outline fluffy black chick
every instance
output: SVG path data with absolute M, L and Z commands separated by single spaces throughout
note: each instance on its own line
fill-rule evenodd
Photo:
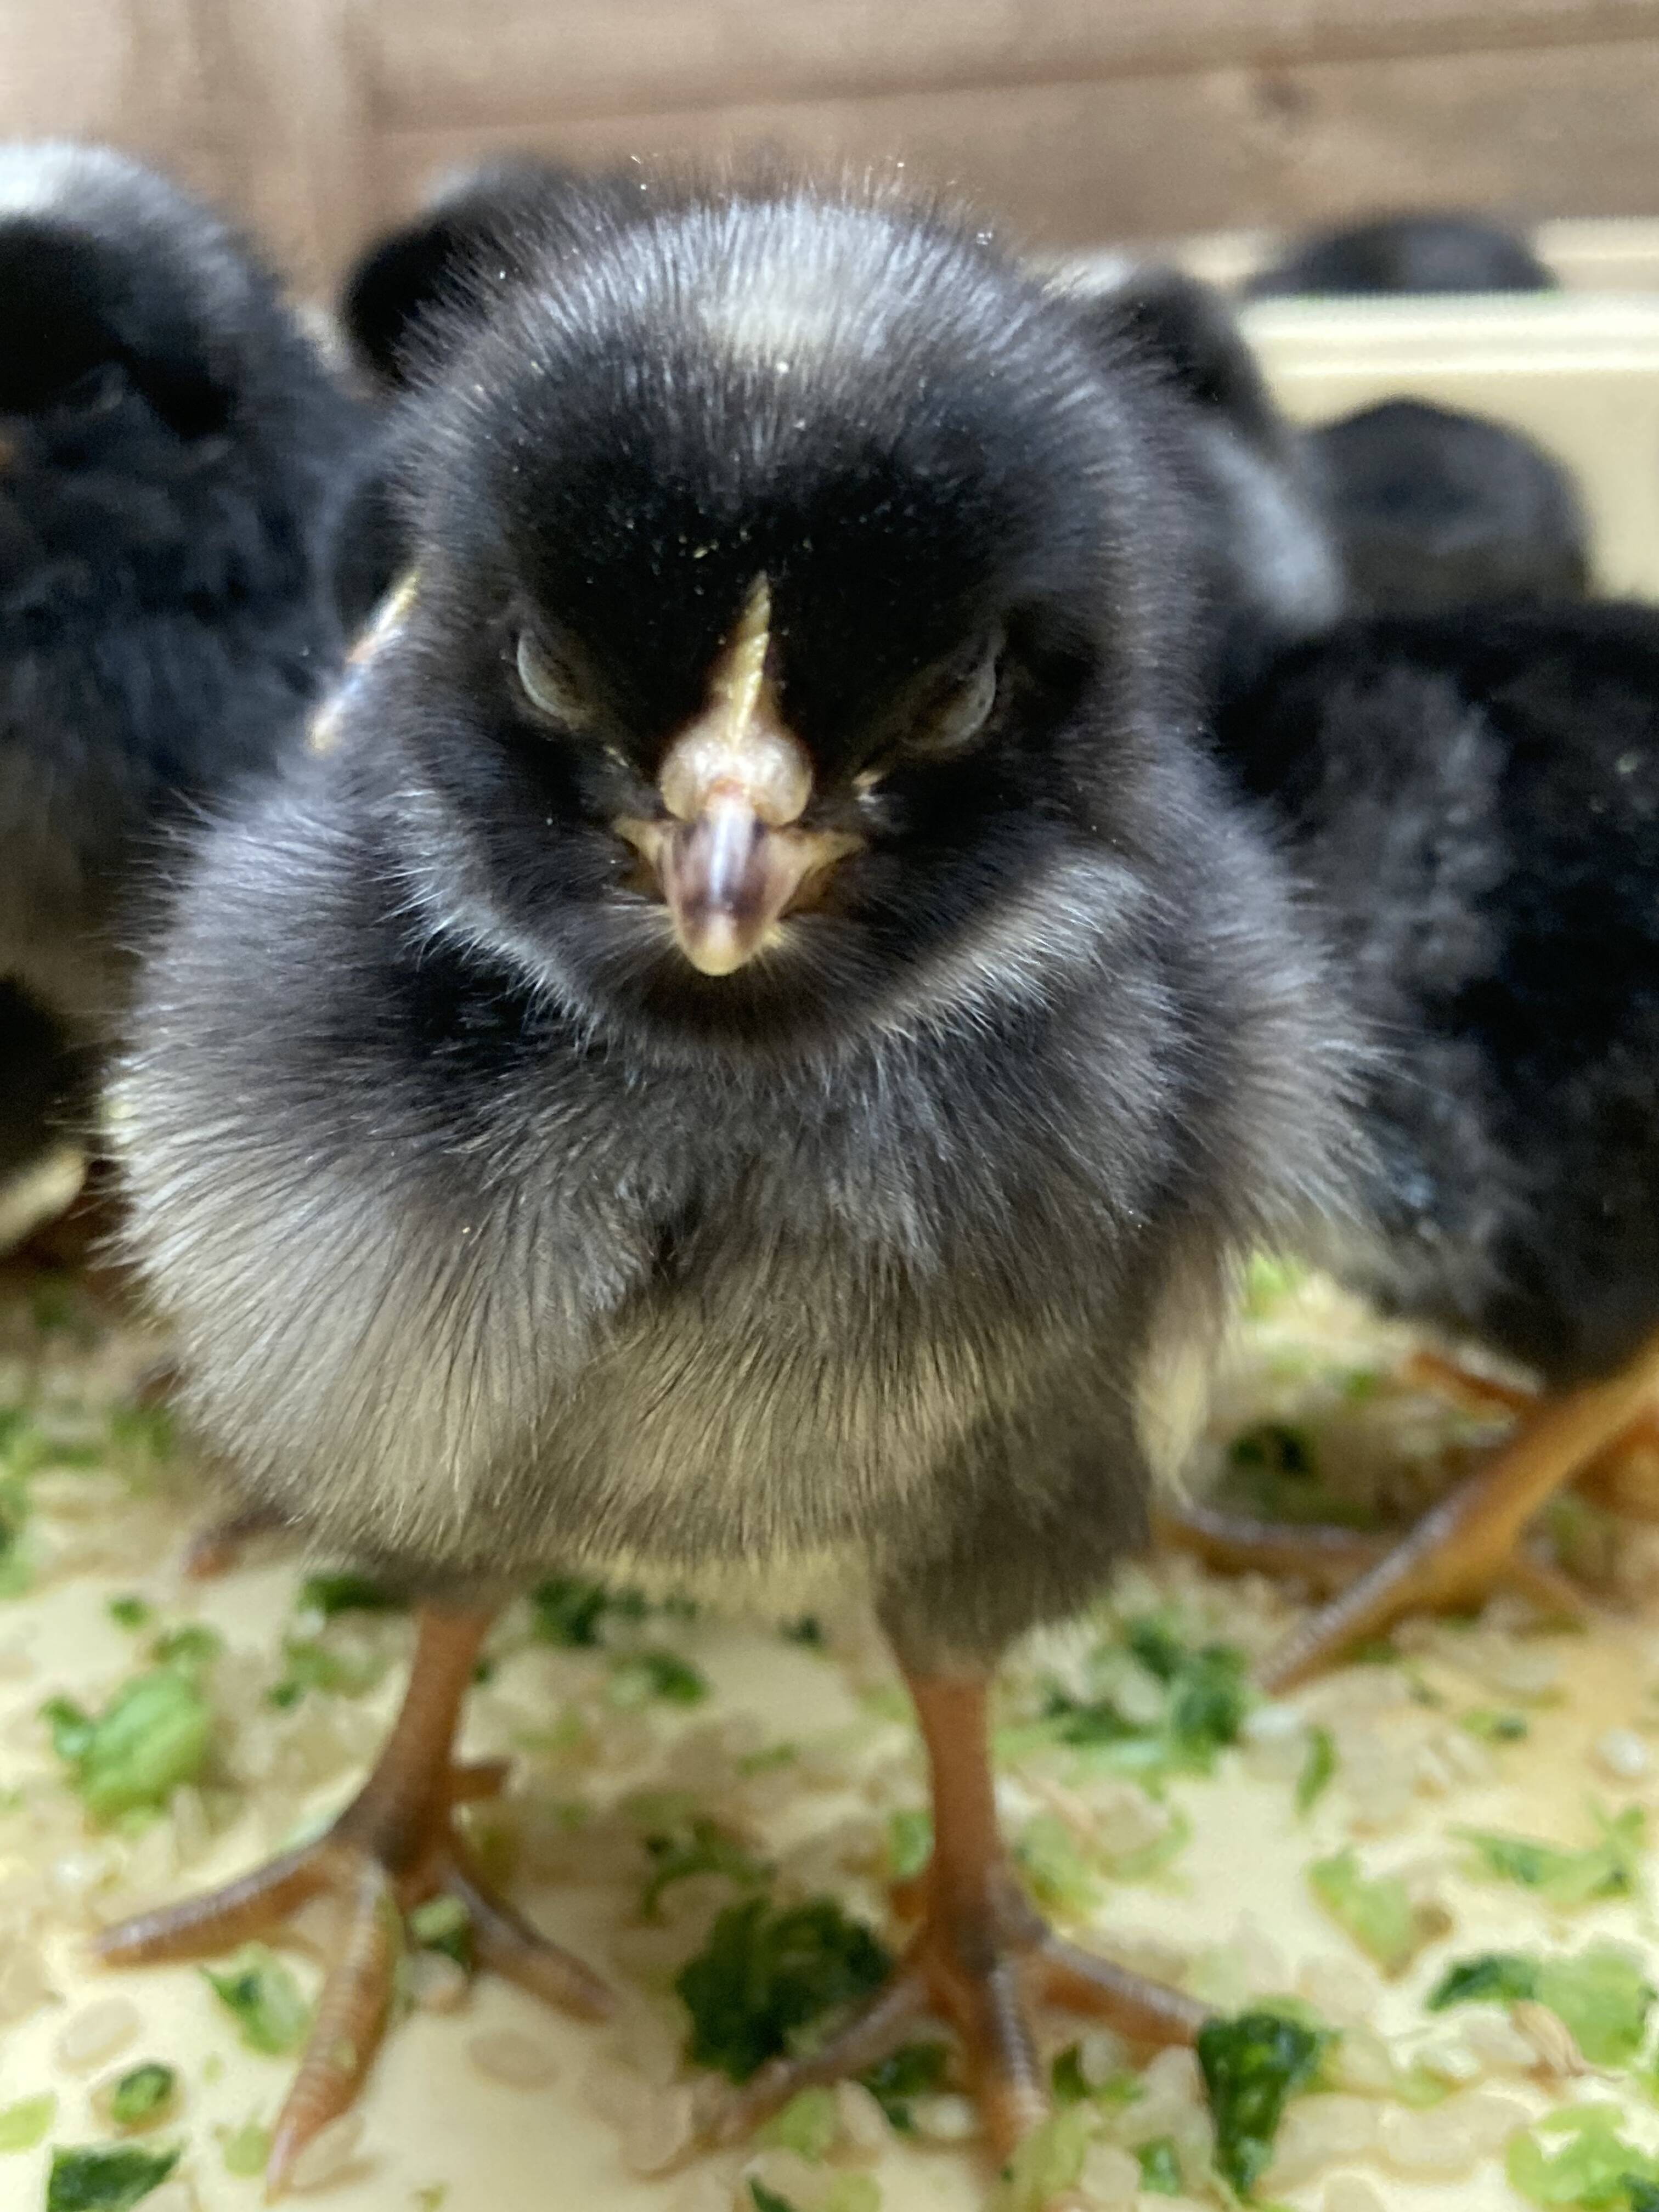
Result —
M 1557 279 L 1521 238 L 1491 219 L 1459 213 L 1431 212 L 1387 216 L 1314 234 L 1290 249 L 1280 260 L 1254 276 L 1243 288 L 1247 297 L 1528 291 L 1553 289 Z
M 1307 433 L 1305 446 L 1312 481 L 1340 545 L 1354 611 L 1418 614 L 1484 601 L 1583 597 L 1589 580 L 1589 529 L 1577 488 L 1568 471 L 1545 449 L 1508 424 L 1412 399 L 1396 399 L 1370 407 Z
M 48 144 L 0 149 L 0 1080 L 7 1092 L 0 1144 L 15 1162 L 44 1144 L 54 1119 L 85 1110 L 85 1073 L 125 997 L 130 964 L 120 949 L 129 891 L 168 822 L 268 763 L 338 660 L 322 555 L 354 415 L 270 279 L 215 217 L 155 175 L 104 150 Z
M 1275 1684 L 1291 1680 L 1413 1606 L 1465 1600 L 1497 1577 L 1538 1582 L 1513 1547 L 1529 1513 L 1639 1416 L 1659 1381 L 1659 611 L 1633 604 L 1474 610 L 1429 617 L 1357 620 L 1285 658 L 1220 726 L 1226 758 L 1289 836 L 1316 926 L 1327 933 L 1380 1048 L 1364 1080 L 1373 1163 L 1367 1233 L 1340 1251 L 1341 1272 L 1388 1309 L 1431 1322 L 1535 1370 L 1547 1395 L 1497 1458 L 1287 1647 L 1269 1671 Z
M 210 834 L 144 974 L 138 1051 L 119 1086 L 137 1254 L 179 1332 L 193 1413 L 239 1467 L 249 1496 L 429 1598 L 405 1711 L 374 1774 L 325 1847 L 108 1937 L 112 1959 L 177 1955 L 352 1871 L 359 1900 L 460 1888 L 487 1958 L 592 2008 L 595 1985 L 485 1897 L 447 1832 L 450 1734 L 489 1607 L 554 1562 L 765 1591 L 836 1575 L 871 1586 L 915 1689 L 933 1763 L 937 1838 L 924 1931 L 890 1990 L 806 2074 L 869 2064 L 926 2005 L 945 2005 L 969 2043 L 1000 2151 L 1042 2109 L 1030 2031 L 997 1977 L 1018 1954 L 1042 1990 L 1161 2036 L 1191 2033 L 1197 2008 L 1059 1946 L 1019 1897 L 997 1840 L 983 1728 L 986 1682 L 1008 1638 L 1080 1605 L 1144 1526 L 1160 1362 L 1201 1334 L 1235 1256 L 1331 1200 L 1344 1142 L 1344 1044 L 1271 855 L 1208 763 L 1197 724 L 1200 638 L 1176 459 L 1182 420 L 1133 349 L 1109 362 L 1080 339 L 1068 304 L 969 233 L 902 205 L 775 188 L 701 196 L 574 250 L 526 238 L 523 276 L 422 403 L 411 581 L 302 764 Z M 336 1973 L 272 2149 L 272 2177 L 354 2089 L 385 2009 L 371 1912 Z M 805 2077 L 781 2064 L 727 2118 L 736 2128 Z
M 1078 295 L 1076 310 L 1084 331 L 1109 363 L 1121 357 L 1126 346 L 1147 352 L 1184 416 L 1180 455 L 1194 512 L 1200 596 L 1207 612 L 1206 690 L 1212 699 L 1233 696 L 1249 684 L 1279 649 L 1327 629 L 1349 604 L 1341 551 L 1323 498 L 1321 477 L 1303 442 L 1279 410 L 1229 301 L 1212 285 L 1160 264 L 1132 266 L 1103 289 Z

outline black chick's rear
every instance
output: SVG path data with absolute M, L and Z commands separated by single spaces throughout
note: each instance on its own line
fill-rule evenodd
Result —
M 1537 1370 L 1553 1389 L 1613 1372 L 1659 1322 L 1659 613 L 1639 605 L 1500 609 L 1347 623 L 1326 641 L 1291 653 L 1221 728 L 1227 754 L 1291 831 L 1294 851 L 1383 1051 L 1368 1082 L 1367 1113 L 1382 1171 L 1374 1194 L 1375 1238 L 1346 1254 L 1347 1273 L 1392 1307 L 1474 1337 Z
M 49 144 L 0 149 L 0 1057 L 7 1059 L 0 1151 L 15 1164 L 45 1142 L 54 1119 L 85 1112 L 85 1075 L 126 996 L 126 903 L 137 873 L 156 859 L 164 826 L 268 763 L 338 658 L 321 552 L 356 416 L 269 279 L 214 217 L 154 175 L 106 151 Z
M 1148 1449 L 1133 1411 L 1172 1341 L 1201 1334 L 1231 1259 L 1331 1199 L 1342 1148 L 1345 1046 L 1270 853 L 1212 774 L 1198 732 L 1200 638 L 1180 490 L 1181 417 L 1130 344 L 1105 362 L 1078 337 L 1068 307 L 988 246 L 923 212 L 791 189 L 700 199 L 610 228 L 581 254 L 521 238 L 523 277 L 422 406 L 411 514 L 419 581 L 319 750 L 210 835 L 146 971 L 122 1099 L 136 1249 L 181 1334 L 194 1410 L 258 1497 L 339 1547 L 430 1589 L 510 1585 L 554 1562 L 769 1573 L 848 1564 L 875 1582 L 913 1650 L 988 1652 L 1034 1620 L 1075 1607 L 1142 1528 Z M 815 871 L 729 970 L 670 862 L 703 831 L 675 815 L 677 735 L 739 692 L 804 780 L 708 863 L 703 884 L 750 880 L 761 852 L 811 850 Z

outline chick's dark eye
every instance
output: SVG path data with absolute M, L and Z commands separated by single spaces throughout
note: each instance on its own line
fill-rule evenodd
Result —
M 907 736 L 903 749 L 909 757 L 929 759 L 943 758 L 966 750 L 979 738 L 991 718 L 999 694 L 1003 641 L 999 634 L 988 640 L 965 673 L 932 696 Z
M 591 721 L 591 712 L 574 672 L 535 640 L 527 630 L 520 634 L 515 650 L 515 669 L 524 695 L 538 713 L 568 728 L 581 729 Z

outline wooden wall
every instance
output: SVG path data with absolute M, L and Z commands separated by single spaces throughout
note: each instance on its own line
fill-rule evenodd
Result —
M 1035 243 L 1064 245 L 1245 226 L 1287 227 L 1367 208 L 1431 203 L 1484 206 L 1517 218 L 1659 212 L 1659 0 L 0 0 L 0 132 L 103 137 L 160 160 L 252 222 L 302 284 L 326 283 L 366 233 L 412 204 L 434 172 L 488 153 L 531 146 L 592 160 L 766 146 L 816 161 L 889 165 L 969 191 Z

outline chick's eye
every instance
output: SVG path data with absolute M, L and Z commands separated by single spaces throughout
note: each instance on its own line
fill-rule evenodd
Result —
M 981 734 L 995 706 L 1000 684 L 1002 639 L 999 636 L 990 640 L 968 674 L 939 697 L 918 722 L 906 743 L 905 750 L 915 757 L 941 758 L 965 749 Z
M 567 726 L 580 728 L 590 720 L 589 711 L 573 672 L 547 652 L 526 631 L 520 634 L 516 646 L 515 664 L 519 682 L 527 699 L 540 714 Z

